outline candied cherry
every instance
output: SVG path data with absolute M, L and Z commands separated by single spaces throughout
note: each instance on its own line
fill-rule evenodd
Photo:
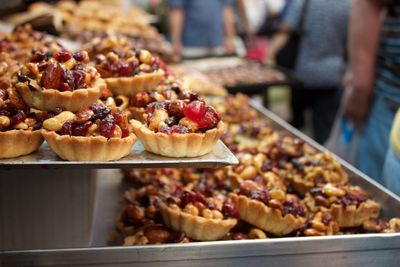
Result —
M 125 128 L 124 128 L 120 130 L 122 131 L 122 133 L 121 137 L 124 138 L 128 136 L 129 136 L 129 129 Z
M 82 88 L 86 86 L 85 83 L 86 74 L 81 70 L 75 70 L 71 72 L 73 73 L 72 74 L 75 88 Z
M 186 106 L 183 110 L 184 115 L 189 119 L 197 123 L 198 122 L 199 122 L 204 115 L 206 111 L 206 106 L 204 101 L 196 100 L 195 100 L 186 105 Z
M 226 201 L 223 204 L 222 208 L 222 212 L 225 217 L 238 218 L 239 218 L 239 213 L 237 209 L 232 202 Z
M 72 135 L 73 128 L 74 126 L 74 121 L 72 120 L 68 120 L 70 121 L 67 121 L 63 124 L 61 129 L 60 132 L 61 135 Z
M 71 55 L 66 51 L 62 51 L 54 55 L 54 57 L 57 61 L 62 63 L 67 61 L 71 59 Z
M 100 134 L 105 137 L 109 138 L 113 137 L 114 131 L 116 127 L 114 117 L 110 114 L 109 113 L 100 123 Z
M 83 61 L 85 58 L 84 53 L 81 51 L 77 51 L 72 54 L 72 55 L 75 60 L 81 62 L 79 61 Z
M 88 121 L 83 124 L 78 125 L 73 128 L 72 131 L 72 135 L 77 136 L 86 136 L 88 129 L 94 124 L 90 121 Z
M 17 125 L 22 122 L 24 122 L 26 118 L 27 118 L 25 114 L 22 110 L 18 110 L 16 114 L 12 117 L 11 121 L 11 125 L 13 126 Z
M 45 59 L 45 55 L 42 53 L 38 52 L 36 53 L 32 56 L 30 61 L 35 63 L 38 62 L 39 62 Z
M 204 115 L 200 119 L 197 123 L 198 123 L 198 127 L 201 129 L 209 129 L 214 128 L 217 124 L 219 120 L 218 115 L 214 109 L 210 107 L 207 107 L 207 109 Z

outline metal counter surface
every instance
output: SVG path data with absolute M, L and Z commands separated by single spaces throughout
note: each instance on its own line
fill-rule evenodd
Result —
M 398 266 L 400 259 L 400 233 L 394 234 L 371 234 L 321 237 L 296 237 L 255 240 L 202 242 L 183 244 L 174 244 L 122 247 L 96 247 L 105 245 L 108 232 L 113 226 L 118 210 L 118 199 L 123 188 L 121 177 L 116 170 L 100 170 L 98 174 L 98 181 L 97 202 L 95 210 L 91 248 L 46 250 L 16 251 L 8 251 L 3 253 L 2 258 L 4 266 L 159 266 L 259 266 L 343 266 Z M 338 159 L 350 175 L 351 183 L 364 187 L 371 197 L 382 204 L 382 215 L 390 217 L 395 216 L 400 217 L 400 198 L 378 184 L 342 160 Z M 254 103 L 254 107 L 271 119 L 276 128 L 288 131 L 301 138 L 318 149 L 326 150 L 309 138 L 293 128 L 269 111 Z

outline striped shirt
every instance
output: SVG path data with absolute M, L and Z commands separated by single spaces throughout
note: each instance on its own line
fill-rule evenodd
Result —
M 379 93 L 389 96 L 393 100 L 400 103 L 400 0 L 393 0 L 387 9 L 387 13 L 381 29 L 381 34 L 377 57 L 376 79 L 375 86 L 375 90 Z

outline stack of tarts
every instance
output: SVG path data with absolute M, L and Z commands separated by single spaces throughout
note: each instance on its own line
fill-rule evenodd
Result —
M 101 161 L 116 160 L 129 154 L 136 138 L 130 131 L 127 117 L 116 108 L 111 109 L 97 100 L 106 88 L 106 84 L 95 68 L 88 65 L 89 59 L 86 51 L 78 51 L 71 53 L 64 50 L 55 54 L 36 52 L 31 58 L 19 71 L 16 87 L 26 103 L 33 108 L 47 112 L 43 125 L 42 133 L 50 147 L 60 158 L 73 161 Z

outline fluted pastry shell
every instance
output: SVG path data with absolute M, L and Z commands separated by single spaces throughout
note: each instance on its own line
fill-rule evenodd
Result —
M 204 155 L 210 152 L 223 133 L 225 127 L 222 121 L 218 123 L 217 127 L 209 130 L 204 133 L 172 134 L 168 134 L 152 131 L 146 126 L 139 121 L 135 120 L 131 120 L 130 122 L 135 133 L 142 143 L 146 151 L 147 151 L 164 156 L 171 157 L 196 157 Z
M 43 142 L 43 138 L 40 130 L 33 131 L 27 130 L 9 130 L 11 131 L 0 132 L 0 158 L 13 158 L 29 154 L 33 152 L 38 149 Z
M 17 89 L 23 99 L 30 107 L 41 110 L 46 111 L 52 111 L 59 107 L 72 112 L 76 112 L 93 104 L 101 95 L 103 91 L 106 87 L 106 84 L 104 80 L 98 77 L 94 82 L 91 88 L 80 89 L 72 91 L 64 91 L 64 92 L 54 89 L 31 90 L 27 84 L 23 83 L 17 83 L 16 86 Z
M 115 77 L 105 78 L 108 87 L 115 95 L 119 95 L 132 96 L 138 93 L 138 92 L 155 89 L 155 88 L 164 78 L 164 71 L 160 70 L 150 73 L 143 73 L 136 75 L 132 77 Z
M 294 215 L 290 214 L 283 216 L 280 210 L 271 208 L 256 200 L 251 199 L 245 196 L 232 193 L 231 197 L 240 214 L 240 219 L 241 219 L 264 230 L 277 236 L 282 236 L 288 234 L 301 227 L 305 223 L 306 219 L 301 217 L 297 219 Z
M 338 223 L 340 227 L 356 227 L 362 225 L 364 221 L 373 218 L 378 218 L 380 210 L 380 205 L 374 201 L 368 200 L 360 204 L 357 208 L 355 205 L 350 205 L 346 207 L 339 204 L 333 204 L 329 209 L 329 211 Z
M 340 227 L 356 227 L 362 225 L 364 221 L 370 219 L 379 217 L 380 208 L 379 204 L 372 200 L 368 200 L 362 203 L 357 207 L 356 205 L 352 205 L 344 206 L 340 204 L 333 204 L 328 208 L 321 206 L 317 206 L 314 199 L 311 195 L 307 194 L 304 201 L 307 206 L 312 212 L 316 212 L 320 210 L 330 212 L 334 218 L 338 223 Z
M 124 138 L 108 138 L 101 136 L 97 136 L 87 137 L 79 136 L 59 135 L 53 131 L 42 130 L 42 134 L 52 150 L 62 159 L 72 161 L 106 161 L 117 160 L 128 155 L 131 151 L 132 147 L 136 140 L 136 136 L 132 134 Z
M 221 239 L 225 235 L 237 224 L 237 219 L 210 219 L 199 216 L 195 216 L 191 214 L 184 212 L 179 209 L 174 209 L 163 203 L 160 206 L 163 219 L 164 223 L 169 227 L 176 231 L 180 231 L 184 232 L 187 236 L 196 240 L 205 241 L 209 241 Z

